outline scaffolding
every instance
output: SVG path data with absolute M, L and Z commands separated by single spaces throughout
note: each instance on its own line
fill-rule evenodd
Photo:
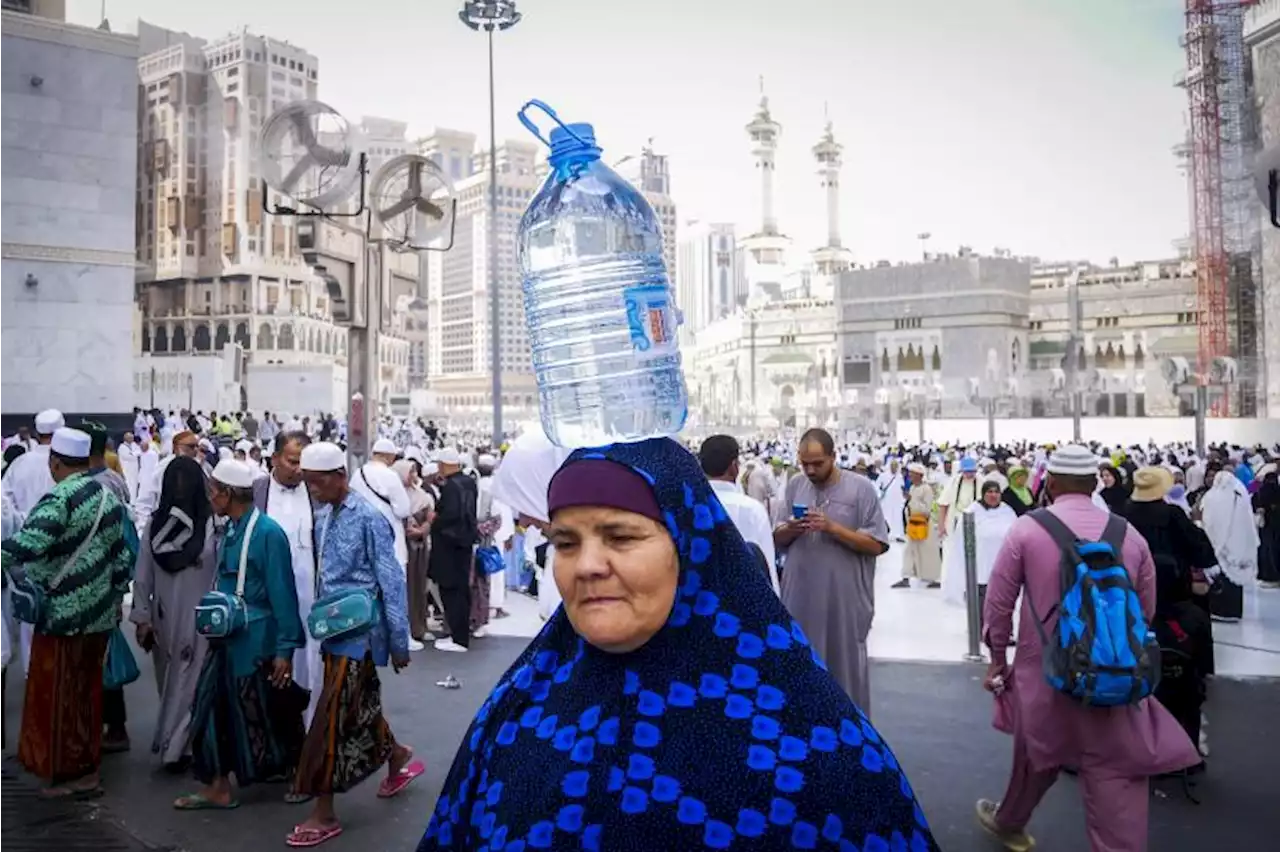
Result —
M 1197 308 L 1199 315 L 1199 375 L 1208 377 L 1215 357 L 1234 356 L 1239 366 L 1234 407 L 1227 393 L 1216 397 L 1212 413 L 1222 417 L 1234 412 L 1248 417 L 1256 414 L 1259 370 L 1257 322 L 1260 243 L 1249 163 L 1256 144 L 1251 63 L 1243 39 L 1245 9 L 1257 0 L 1187 0 L 1185 45 L 1187 62 L 1184 84 L 1188 93 L 1190 125 L 1189 153 L 1193 212 L 1192 235 L 1197 271 Z

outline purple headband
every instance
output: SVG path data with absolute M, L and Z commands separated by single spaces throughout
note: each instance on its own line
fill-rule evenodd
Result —
M 552 517 L 558 509 L 580 506 L 597 506 L 613 508 L 646 516 L 661 524 L 663 516 L 652 488 L 643 478 L 625 465 L 605 459 L 582 459 L 565 465 L 553 476 L 548 489 L 548 514 Z

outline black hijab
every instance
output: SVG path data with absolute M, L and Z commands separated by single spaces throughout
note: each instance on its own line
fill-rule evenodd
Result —
M 149 535 L 151 551 L 155 563 L 168 573 L 177 573 L 197 563 L 204 548 L 208 522 L 212 515 L 203 469 L 194 459 L 176 455 L 164 471 L 158 508 L 150 520 Z

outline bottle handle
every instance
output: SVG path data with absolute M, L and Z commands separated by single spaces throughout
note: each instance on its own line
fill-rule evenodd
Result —
M 590 143 L 583 139 L 560 119 L 554 110 L 543 101 L 534 99 L 527 102 L 518 113 L 518 118 L 523 125 L 527 129 L 547 147 L 551 147 L 551 143 L 543 136 L 538 127 L 526 114 L 531 107 L 537 107 L 582 145 L 590 147 Z

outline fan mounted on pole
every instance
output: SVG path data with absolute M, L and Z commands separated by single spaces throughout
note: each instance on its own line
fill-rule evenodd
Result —
M 418 154 L 405 154 L 393 158 L 384 164 L 374 177 L 369 200 L 372 216 L 376 218 L 386 233 L 382 239 L 392 250 L 401 252 L 430 250 L 426 244 L 448 232 L 447 243 L 441 250 L 447 250 L 453 246 L 457 204 L 452 184 L 442 170 L 433 160 Z

